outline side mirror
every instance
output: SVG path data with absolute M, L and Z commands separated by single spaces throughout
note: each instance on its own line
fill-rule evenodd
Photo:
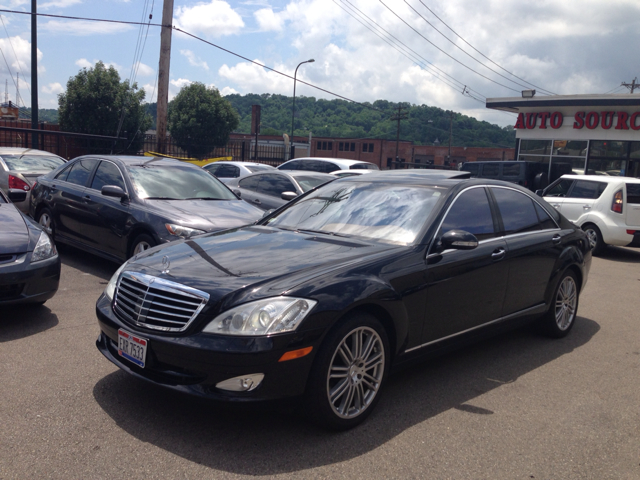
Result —
M 543 190 L 541 189 L 539 189 L 535 191 L 535 194 L 538 196 L 542 197 L 543 195 Z
M 477 248 L 478 244 L 477 238 L 472 234 L 466 231 L 460 230 L 450 230 L 443 235 L 441 241 L 444 249 L 469 250 Z
M 232 192 L 239 198 L 241 198 L 241 191 L 238 189 L 232 189 Z
M 128 198 L 128 196 L 121 187 L 114 185 L 104 185 L 101 190 L 101 194 L 105 196 L 118 198 L 123 199 Z
M 294 192 L 288 191 L 282 192 L 281 199 L 288 201 L 290 201 L 298 196 L 298 194 Z
M 27 192 L 21 189 L 9 189 L 8 196 L 8 197 L 11 201 L 16 203 L 19 202 L 25 201 L 27 196 Z

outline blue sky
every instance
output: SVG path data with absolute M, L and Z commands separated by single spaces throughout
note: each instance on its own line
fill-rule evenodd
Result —
M 291 75 L 298 63 L 313 57 L 316 62 L 300 67 L 298 78 L 356 101 L 390 100 L 429 105 L 456 111 L 500 125 L 514 124 L 512 115 L 484 109 L 484 98 L 514 96 L 531 84 L 556 94 L 628 93 L 620 84 L 640 75 L 636 53 L 640 29 L 640 2 L 636 0 L 294 0 L 200 1 L 174 0 L 174 25 L 236 53 Z M 158 65 L 160 28 L 150 27 L 138 69 L 132 69 L 140 27 L 39 17 L 38 22 L 39 107 L 57 108 L 57 94 L 63 92 L 69 78 L 99 60 L 115 66 L 123 79 L 135 75 L 136 83 L 147 91 L 147 100 L 153 102 Z M 170 98 L 189 82 L 197 81 L 217 87 L 222 93 L 272 93 L 291 95 L 293 81 L 174 31 L 172 45 Z M 9 80 L 9 98 L 15 102 L 15 74 L 21 72 L 20 91 L 23 103 L 30 107 L 30 17 L 3 12 L 0 34 L 0 46 L 7 62 L 0 58 L 0 79 Z M 39 13 L 133 21 L 146 20 L 151 10 L 154 24 L 162 20 L 162 0 L 48 0 L 38 2 Z M 0 8 L 30 12 L 31 0 L 0 0 Z M 305 85 L 298 84 L 296 95 L 336 98 Z

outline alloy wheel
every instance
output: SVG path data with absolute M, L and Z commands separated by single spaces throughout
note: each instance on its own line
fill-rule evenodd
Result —
M 367 327 L 359 327 L 348 333 L 340 343 L 334 354 L 330 364 L 327 380 L 327 393 L 330 404 L 335 414 L 341 418 L 350 419 L 356 417 L 365 411 L 378 393 L 385 372 L 385 355 L 383 343 L 380 336 L 374 329 Z
M 594 229 L 589 228 L 585 230 L 586 236 L 587 234 L 588 239 L 591 249 L 595 249 L 597 244 L 598 238 L 597 233 Z
M 45 212 L 40 215 L 39 221 L 39 225 L 43 228 L 45 232 L 51 236 L 52 234 L 51 218 L 49 214 Z
M 144 241 L 142 241 L 137 244 L 136 245 L 133 251 L 133 255 L 139 254 L 152 247 L 149 242 Z
M 555 317 L 558 328 L 563 331 L 568 329 L 571 325 L 575 316 L 578 296 L 577 295 L 577 287 L 575 281 L 572 276 L 566 276 L 562 281 L 557 292 L 555 306 Z

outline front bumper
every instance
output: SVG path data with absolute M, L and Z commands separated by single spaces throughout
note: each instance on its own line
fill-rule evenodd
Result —
M 60 279 L 61 263 L 58 255 L 34 264 L 30 263 L 31 253 L 19 255 L 13 262 L 0 264 L 0 306 L 28 303 L 41 303 L 53 297 L 58 289 Z
M 186 393 L 218 400 L 237 402 L 264 401 L 298 396 L 304 393 L 307 380 L 319 342 L 321 332 L 292 333 L 267 337 L 236 337 L 207 334 L 197 332 L 172 336 L 143 330 L 121 321 L 114 313 L 108 298 L 103 295 L 97 301 L 96 312 L 101 332 L 95 344 L 103 355 L 121 369 L 137 377 L 168 388 Z M 148 340 L 146 364 L 143 369 L 118 355 L 118 330 L 121 328 Z M 257 373 L 264 373 L 264 379 L 256 389 L 248 392 L 234 392 L 217 389 L 216 384 L 226 379 Z M 282 362 L 278 361 L 284 352 L 314 346 L 310 354 L 298 359 Z

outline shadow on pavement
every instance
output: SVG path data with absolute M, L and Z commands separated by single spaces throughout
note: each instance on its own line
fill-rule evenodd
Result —
M 28 305 L 4 307 L 0 317 L 0 343 L 28 337 L 42 332 L 57 326 L 59 322 L 56 314 L 52 313 L 50 309 L 45 305 Z
M 104 377 L 93 388 L 94 397 L 103 410 L 124 430 L 135 437 L 188 460 L 215 469 L 243 475 L 270 475 L 301 471 L 320 466 L 338 463 L 360 456 L 379 447 L 411 427 L 450 409 L 457 409 L 469 414 L 491 415 L 493 411 L 467 404 L 475 398 L 507 383 L 517 382 L 518 378 L 588 343 L 601 328 L 595 321 L 580 317 L 569 337 L 559 340 L 544 339 L 528 329 L 522 329 L 501 335 L 401 372 L 392 376 L 375 411 L 364 424 L 348 432 L 332 433 L 321 430 L 306 421 L 302 416 L 287 408 L 233 408 L 165 390 L 118 371 Z
M 635 249 L 622 247 L 608 246 L 602 253 L 599 258 L 612 261 L 628 263 L 640 263 L 640 249 Z
M 65 265 L 81 271 L 84 273 L 90 274 L 108 281 L 116 270 L 119 268 L 120 264 L 114 262 L 73 247 L 63 245 L 58 247 L 60 257 L 63 265 Z

